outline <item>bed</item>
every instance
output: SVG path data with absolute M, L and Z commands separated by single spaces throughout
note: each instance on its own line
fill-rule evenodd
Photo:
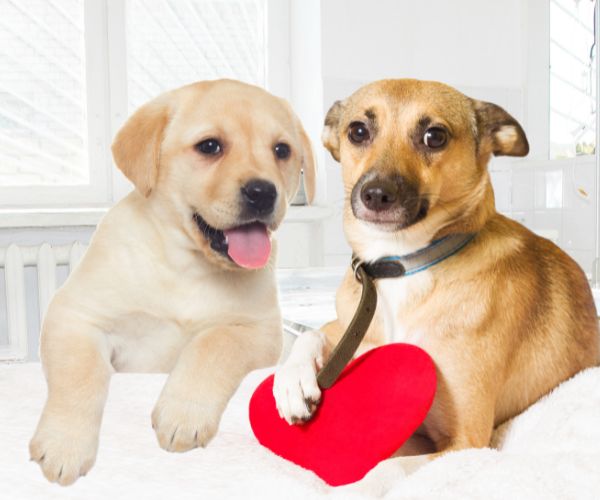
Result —
M 218 434 L 208 447 L 181 454 L 168 453 L 159 448 L 150 425 L 150 413 L 167 376 L 151 374 L 118 374 L 113 377 L 103 422 L 96 464 L 89 474 L 66 489 L 46 482 L 36 464 L 28 461 L 27 446 L 45 398 L 45 384 L 39 363 L 0 364 L 0 499 L 75 499 L 256 498 L 306 499 L 325 497 L 331 498 L 456 499 L 600 499 L 600 368 L 588 369 L 563 384 L 523 413 L 496 430 L 492 448 L 467 450 L 448 454 L 407 476 L 399 471 L 393 459 L 382 463 L 360 483 L 332 489 L 313 474 L 281 459 L 260 446 L 252 435 L 247 418 L 248 400 L 254 388 L 273 368 L 256 371 L 248 375 L 227 407 Z M 284 314 L 288 319 L 318 325 L 333 315 L 333 294 L 341 269 L 280 273 L 279 280 Z M 287 337 L 288 349 L 293 338 Z

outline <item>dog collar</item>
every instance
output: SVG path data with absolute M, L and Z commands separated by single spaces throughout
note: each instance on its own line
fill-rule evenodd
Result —
M 363 262 L 357 257 L 353 255 L 352 265 L 355 275 L 358 267 L 363 267 L 368 275 L 373 279 L 391 278 L 395 278 L 412 275 L 427 269 L 455 254 L 467 245 L 476 235 L 476 233 L 467 233 L 465 234 L 452 234 L 434 241 L 426 247 L 408 255 L 400 256 L 388 256 L 369 262 Z

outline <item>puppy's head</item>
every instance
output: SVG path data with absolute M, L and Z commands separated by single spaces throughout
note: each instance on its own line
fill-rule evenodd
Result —
M 491 155 L 525 156 L 528 152 L 528 144 L 524 131 L 515 119 L 498 106 L 469 98 L 452 88 L 440 83 L 412 80 L 384 80 L 367 85 L 345 100 L 336 102 L 326 116 L 323 137 L 324 144 L 336 160 L 341 162 L 346 193 L 345 230 L 351 246 L 364 259 L 374 259 L 386 254 L 410 252 L 424 246 L 433 239 L 453 232 L 478 230 L 494 210 L 494 201 L 486 166 Z
M 220 80 L 193 84 L 164 94 L 143 106 L 129 119 L 117 135 L 112 148 L 116 164 L 134 184 L 139 192 L 158 208 L 167 222 L 181 227 L 193 242 L 211 261 L 229 269 L 262 267 L 269 260 L 271 233 L 282 221 L 288 204 L 296 194 L 302 169 L 308 199 L 312 201 L 315 185 L 315 166 L 309 140 L 298 119 L 286 102 L 257 87 L 230 80 Z

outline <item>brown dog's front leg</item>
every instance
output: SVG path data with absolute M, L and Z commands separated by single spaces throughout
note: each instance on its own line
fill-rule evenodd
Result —
M 223 325 L 197 334 L 183 350 L 163 389 L 152 413 L 152 421 L 160 446 L 166 450 L 180 452 L 206 445 L 216 433 L 222 413 L 227 403 L 244 377 L 252 370 L 274 364 L 280 355 L 281 347 L 281 326 L 277 324 L 261 325 L 254 324 L 249 326 L 239 325 Z
M 65 314 L 51 309 L 44 323 L 40 352 L 48 384 L 48 397 L 35 433 L 29 445 L 31 459 L 39 464 L 48 480 L 64 485 L 72 484 L 79 476 L 86 474 L 93 464 L 97 453 L 100 425 L 112 370 L 109 352 L 104 334 L 82 320 L 77 320 L 73 314 Z

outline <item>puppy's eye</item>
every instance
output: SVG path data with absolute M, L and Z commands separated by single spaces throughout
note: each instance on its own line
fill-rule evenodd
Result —
M 202 154 L 211 156 L 215 156 L 222 152 L 222 146 L 218 139 L 210 138 L 202 141 L 195 145 L 195 149 Z
M 289 145 L 285 143 L 277 143 L 274 148 L 274 152 L 277 158 L 280 159 L 288 159 L 291 153 L 291 149 Z
M 355 144 L 360 144 L 369 140 L 370 138 L 370 134 L 368 129 L 366 125 L 362 122 L 352 122 L 350 125 L 348 135 L 350 141 Z
M 446 144 L 448 136 L 446 130 L 440 127 L 434 127 L 427 129 L 423 137 L 423 142 L 428 148 L 433 149 L 438 149 L 442 147 Z

